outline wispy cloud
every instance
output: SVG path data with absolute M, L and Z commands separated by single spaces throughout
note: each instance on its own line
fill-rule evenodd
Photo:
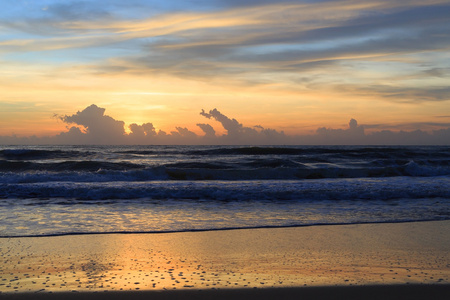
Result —
M 335 1 L 331 3 L 298 4 L 288 3 L 247 8 L 199 14 L 185 14 L 162 16 L 153 20 L 145 20 L 130 24 L 121 22 L 108 25 L 108 29 L 116 31 L 125 38 L 151 38 L 143 41 L 139 53 L 115 59 L 111 67 L 121 72 L 125 70 L 132 74 L 148 75 L 156 73 L 164 73 L 174 76 L 207 80 L 218 76 L 239 81 L 245 85 L 259 82 L 286 83 L 284 76 L 270 74 L 283 73 L 295 81 L 308 78 L 313 81 L 317 78 L 313 72 L 329 72 L 320 79 L 327 88 L 336 89 L 335 80 L 345 74 L 347 80 L 360 81 L 360 90 L 381 86 L 365 82 L 364 77 L 352 75 L 352 71 L 359 67 L 358 62 L 375 61 L 379 64 L 395 61 L 400 68 L 406 65 L 420 72 L 421 64 L 429 62 L 423 58 L 414 63 L 405 61 L 406 56 L 429 52 L 431 57 L 439 52 L 446 53 L 450 47 L 449 39 L 450 25 L 450 4 L 443 2 L 427 3 L 409 2 L 409 6 L 399 2 L 387 3 L 383 1 L 366 2 L 362 4 L 350 1 Z M 385 92 L 383 98 L 387 99 L 392 95 L 393 101 L 397 95 L 412 101 L 445 100 L 445 87 L 434 86 L 429 95 L 422 95 L 419 91 L 403 92 Z M 448 65 L 430 72 L 436 77 L 444 78 L 449 75 L 443 71 Z M 411 87 L 407 84 L 398 81 L 392 90 L 405 90 Z M 85 28 L 102 28 L 99 24 L 84 23 Z M 108 68 L 107 63 L 99 68 Z M 374 93 L 379 93 L 379 88 L 375 88 Z M 424 72 L 423 76 L 431 75 Z
M 373 98 L 376 97 L 394 102 L 406 103 L 411 102 L 438 102 L 450 100 L 450 87 L 446 86 L 428 87 L 430 86 L 418 87 L 388 85 L 369 85 L 365 86 L 355 85 L 342 85 L 335 87 L 338 89 L 345 92 L 362 97 L 369 96 Z

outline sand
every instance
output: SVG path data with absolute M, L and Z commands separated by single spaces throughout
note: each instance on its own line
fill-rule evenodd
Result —
M 397 295 L 394 299 L 428 299 L 447 298 L 450 294 L 450 221 L 406 223 L 343 225 L 218 231 L 151 234 L 110 234 L 20 238 L 0 238 L 0 251 L 2 263 L 0 267 L 0 296 L 9 298 L 62 297 L 69 299 L 83 298 L 101 299 L 118 295 L 137 298 L 168 299 L 204 298 L 227 299 L 240 296 L 272 299 L 276 296 L 297 297 L 314 298 L 322 292 L 321 299 L 333 299 L 338 295 L 348 299 L 370 294 L 366 299 L 389 299 L 388 295 Z M 407 298 L 399 298 L 399 293 Z

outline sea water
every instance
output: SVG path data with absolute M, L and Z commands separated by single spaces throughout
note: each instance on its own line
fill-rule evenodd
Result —
M 290 226 L 303 226 L 325 224 L 349 224 L 383 222 L 402 222 L 450 219 L 450 147 L 410 146 L 406 147 L 340 146 L 146 146 L 0 146 L 0 237 L 127 232 L 166 232 Z

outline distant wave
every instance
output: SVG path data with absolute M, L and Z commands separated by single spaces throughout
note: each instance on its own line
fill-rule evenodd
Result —
M 175 154 L 208 156 L 227 155 L 300 155 L 317 156 L 331 154 L 336 154 L 340 157 L 359 157 L 409 157 L 416 156 L 431 157 L 436 155 L 441 156 L 450 157 L 449 146 L 373 146 L 369 147 L 363 146 L 268 146 L 253 146 L 249 147 L 243 146 L 46 146 L 15 146 L 11 147 L 5 146 L 0 146 L 7 149 L 0 150 L 0 158 L 5 159 L 41 159 L 46 157 L 51 158 L 82 156 L 84 157 L 106 152 L 121 154 L 150 155 L 171 155 Z
M 0 159 L 7 160 L 30 160 L 53 159 L 58 159 L 63 158 L 72 159 L 75 157 L 81 157 L 85 158 L 90 156 L 90 152 L 71 150 L 58 150 L 36 149 L 32 149 L 20 148 L 18 149 L 8 149 L 0 150 Z
M 450 147 L 444 146 L 376 146 L 372 147 L 360 146 L 288 146 L 290 147 L 275 146 L 265 147 L 261 146 L 243 147 L 245 146 L 227 147 L 219 147 L 209 146 L 212 148 L 188 151 L 188 153 L 196 155 L 310 155 L 317 156 L 331 154 L 336 154 L 340 157 L 350 156 L 357 157 L 393 157 L 408 157 L 420 155 L 427 156 L 431 154 L 430 151 L 434 154 L 450 157 L 448 150 Z
M 98 172 L 102 170 L 126 170 L 143 168 L 142 166 L 136 164 L 124 162 L 92 161 L 70 161 L 56 162 L 43 162 L 21 161 L 0 161 L 0 172 L 11 172 L 15 173 L 22 172 L 34 172 L 38 171 L 59 172 L 81 171 L 88 172 Z
M 383 161 L 377 160 L 361 163 L 348 164 L 334 163 L 302 163 L 286 159 L 268 158 L 269 159 L 249 160 L 240 163 L 223 161 L 205 162 L 195 162 L 189 161 L 173 163 L 159 164 L 151 166 L 134 162 L 121 161 L 117 162 L 111 161 L 73 161 L 51 162 L 13 161 L 0 160 L 0 182 L 6 183 L 23 182 L 68 181 L 78 182 L 93 181 L 103 182 L 114 181 L 180 180 L 271 180 L 275 179 L 286 180 L 344 178 L 364 178 L 404 176 L 409 177 L 417 177 L 446 176 L 450 175 L 450 168 L 448 161 L 436 160 L 425 160 L 419 161 L 397 160 Z
M 85 182 L 64 181 L 63 176 L 60 181 L 26 182 L 0 184 L 0 198 L 30 198 L 39 199 L 60 198 L 74 205 L 74 199 L 78 200 L 151 199 L 189 199 L 229 201 L 264 200 L 278 201 L 283 200 L 305 201 L 314 200 L 387 200 L 403 198 L 415 199 L 422 198 L 449 198 L 450 177 L 414 178 L 399 177 L 364 179 L 330 179 L 297 181 L 291 180 L 211 181 L 153 181 L 131 182 L 127 181 L 101 182 L 91 182 L 88 178 L 84 178 Z

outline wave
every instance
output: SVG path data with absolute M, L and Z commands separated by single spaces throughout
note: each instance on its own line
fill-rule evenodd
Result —
M 235 181 L 160 181 L 126 182 L 122 181 L 112 182 L 66 182 L 60 181 L 37 183 L 20 183 L 0 184 L 0 198 L 7 199 L 18 199 L 35 198 L 45 199 L 58 198 L 73 204 L 74 199 L 80 200 L 149 199 L 186 199 L 232 201 L 261 200 L 277 201 L 282 200 L 304 201 L 327 200 L 387 200 L 403 198 L 411 199 L 424 198 L 449 198 L 448 188 L 450 184 L 450 177 L 416 178 L 393 177 L 391 178 L 365 179 L 336 179 L 295 181 L 291 180 Z
M 396 157 L 408 158 L 418 156 L 418 155 L 431 157 L 436 155 L 450 158 L 449 147 L 443 146 L 436 147 L 430 146 L 377 146 L 373 147 L 353 146 L 295 146 L 283 147 L 279 146 L 263 147 L 259 146 L 249 147 L 214 147 L 197 150 L 192 150 L 187 153 L 194 155 L 212 156 L 219 155 L 246 155 L 250 156 L 273 155 L 291 155 L 295 156 L 302 155 L 304 156 L 309 155 L 316 156 L 332 154 L 336 154 L 343 157 L 377 157 L 381 158 Z
M 293 180 L 316 179 L 345 178 L 370 178 L 403 176 L 408 177 L 419 177 L 450 176 L 450 166 L 444 162 L 414 161 L 404 161 L 392 163 L 384 163 L 374 162 L 349 165 L 322 163 L 302 163 L 286 160 L 268 159 L 257 161 L 250 161 L 239 163 L 217 161 L 213 162 L 187 162 L 171 163 L 152 166 L 130 162 L 88 161 L 70 161 L 46 163 L 39 163 L 27 161 L 0 161 L 0 182 L 7 183 L 59 181 L 88 182 L 133 181 L 164 180 L 227 180 L 231 181 L 248 180 Z
M 40 148 L 24 148 L 0 149 L 0 183 L 27 183 L 52 181 L 73 182 L 97 182 L 179 180 L 225 180 L 229 181 L 252 180 L 292 180 L 346 178 L 371 178 L 404 176 L 405 177 L 429 177 L 450 175 L 450 147 L 228 147 L 206 146 L 118 146 L 110 147 L 100 146 L 54 147 Z
M 17 149 L 8 149 L 0 150 L 0 159 L 9 160 L 31 160 L 54 159 L 69 158 L 73 159 L 75 157 L 81 157 L 85 158 L 93 154 L 85 151 L 67 150 L 60 150 L 38 149 L 33 149 L 19 148 Z
M 447 218 L 420 218 L 422 219 L 382 220 L 369 221 L 365 222 L 364 221 L 348 222 L 325 222 L 289 224 L 271 225 L 247 226 L 208 228 L 193 228 L 173 230 L 166 230 L 162 229 L 158 230 L 130 230 L 108 231 L 89 231 L 67 232 L 44 233 L 40 234 L 25 234 L 27 235 L 19 234 L 14 235 L 8 234 L 0 234 L 0 238 L 13 238 L 36 237 L 48 237 L 67 236 L 90 235 L 126 234 L 153 234 L 172 233 L 195 232 L 204 232 L 223 231 L 251 229 L 264 229 L 287 228 L 309 227 L 318 226 L 333 226 L 354 225 L 377 224 L 391 224 L 424 222 L 449 220 Z
M 0 161 L 0 172 L 9 172 L 46 171 L 50 172 L 73 171 L 96 172 L 103 170 L 129 170 L 142 168 L 142 165 L 125 162 L 94 161 L 75 161 L 51 162 L 15 161 L 4 161 Z
M 146 155 L 172 155 L 176 154 L 208 156 L 227 155 L 231 156 L 236 155 L 261 156 L 268 155 L 312 155 L 341 154 L 351 156 L 364 156 L 393 157 L 414 157 L 418 155 L 431 157 L 436 155 L 441 156 L 450 157 L 449 146 L 375 146 L 371 147 L 359 146 L 253 146 L 249 147 L 243 146 L 37 146 L 11 147 L 3 146 L 4 149 L 0 150 L 0 158 L 9 159 L 39 159 L 45 157 L 71 157 L 81 155 L 95 155 L 99 153 L 106 153 Z

